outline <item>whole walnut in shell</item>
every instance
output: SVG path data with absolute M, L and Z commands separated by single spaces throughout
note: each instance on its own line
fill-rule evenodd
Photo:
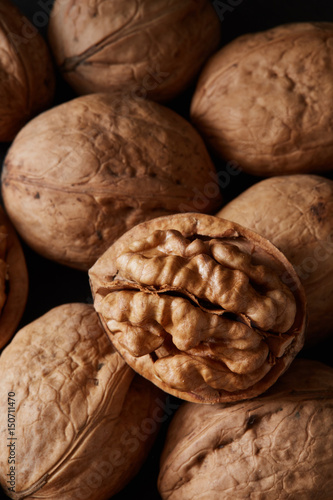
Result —
M 7 343 L 15 332 L 17 327 L 25 309 L 28 292 L 28 273 L 22 247 L 14 229 L 3 209 L 0 206 L 0 349 Z
M 199 135 L 187 121 L 174 112 L 154 102 L 129 99 L 119 102 L 117 94 L 93 94 L 72 100 L 43 113 L 27 124 L 19 133 L 6 156 L 2 176 L 2 193 L 6 209 L 17 230 L 29 245 L 44 256 L 70 266 L 85 270 L 92 266 L 97 259 L 119 236 L 138 223 L 151 218 L 181 211 L 216 211 L 220 206 L 220 193 L 214 166 Z
M 320 176 L 308 175 L 292 175 L 266 179 L 252 186 L 226 205 L 217 215 L 236 222 L 253 230 L 268 239 L 282 251 L 293 265 L 304 287 L 307 299 L 309 321 L 306 331 L 306 346 L 314 344 L 333 333 L 333 181 Z
M 333 161 L 332 107 L 333 93 L 333 23 L 318 22 L 283 25 L 263 32 L 241 36 L 225 46 L 210 59 L 200 76 L 191 107 L 192 119 L 207 140 L 222 157 L 238 162 L 244 171 L 257 175 L 266 176 L 285 174 L 316 172 L 332 169 Z
M 49 106 L 53 99 L 55 84 L 52 62 L 47 46 L 37 30 L 9 0 L 1 0 L 0 5 L 0 127 L 0 141 L 11 141 L 19 130 L 30 118 Z
M 120 88 L 134 96 L 163 101 L 173 98 L 187 87 L 192 81 L 209 55 L 217 49 L 220 39 L 220 22 L 209 0 L 126 0 L 105 0 L 101 2 L 97 0 L 82 0 L 78 3 L 74 0 L 55 0 L 49 27 L 49 40 L 57 63 L 65 78 L 79 94 L 113 91 Z
M 1 394 L 0 413 L 0 481 L 7 495 L 15 499 L 31 498 L 105 500 L 118 491 L 136 474 L 146 457 L 156 434 L 163 406 L 163 397 L 156 387 L 134 373 L 131 369 L 113 349 L 100 324 L 92 305 L 76 303 L 58 306 L 20 330 L 0 356 Z M 9 427 L 8 421 L 15 424 Z
M 294 270 L 283 254 L 267 240 L 240 225 L 208 215 L 189 213 L 157 218 L 134 227 L 119 239 L 103 254 L 89 271 L 95 308 L 113 344 L 130 366 L 168 393 L 190 401 L 209 403 L 239 400 L 253 397 L 267 389 L 288 366 L 302 346 L 305 320 L 304 293 Z
M 296 360 L 288 370 L 270 390 L 260 397 L 244 402 L 230 405 L 220 404 L 211 406 L 186 403 L 178 410 L 170 425 L 161 461 L 159 488 L 163 500 L 191 500 L 195 498 L 217 500 L 240 500 L 256 498 L 263 500 L 281 499 L 286 500 L 330 500 L 333 496 L 333 454 L 333 369 L 319 362 L 304 360 Z

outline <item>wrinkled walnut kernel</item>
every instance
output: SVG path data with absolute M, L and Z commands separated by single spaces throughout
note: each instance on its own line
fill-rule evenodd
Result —
M 253 396 L 268 388 L 286 367 L 301 347 L 304 327 L 304 297 L 295 273 L 283 255 L 265 240 L 238 225 L 209 216 L 190 214 L 183 214 L 153 220 L 135 227 L 116 242 L 97 262 L 89 272 L 96 308 L 113 343 L 131 366 L 162 388 L 185 399 L 207 402 L 235 400 Z

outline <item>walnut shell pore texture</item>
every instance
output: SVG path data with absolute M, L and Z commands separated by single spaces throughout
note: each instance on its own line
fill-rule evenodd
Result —
M 83 498 L 89 500 L 106 500 L 122 488 L 138 470 L 145 459 L 156 434 L 157 424 L 151 416 L 156 407 L 161 393 L 157 388 L 136 374 L 113 349 L 99 322 L 98 317 L 91 305 L 83 304 L 66 304 L 53 309 L 18 332 L 11 344 L 3 351 L 0 360 L 1 388 L 0 477 L 3 488 L 13 499 L 57 499 L 70 500 Z M 15 392 L 16 479 L 15 494 L 7 490 L 8 457 L 7 400 L 8 392 Z M 156 424 L 139 440 L 131 430 L 141 430 L 141 425 L 146 420 Z
M 97 259 L 119 236 L 138 223 L 154 217 L 182 211 L 216 211 L 220 206 L 220 194 L 214 166 L 200 137 L 191 125 L 176 113 L 156 103 L 131 99 L 125 100 L 118 95 L 95 94 L 81 97 L 63 104 L 38 116 L 23 128 L 14 141 L 5 159 L 2 177 L 2 194 L 7 211 L 17 230 L 30 246 L 43 255 L 64 264 L 87 271 Z M 202 196 L 199 203 L 198 192 Z
M 287 367 L 301 347 L 303 340 L 305 313 L 304 294 L 293 268 L 281 253 L 266 240 L 239 225 L 201 214 L 178 214 L 143 223 L 129 231 L 107 250 L 89 271 L 95 307 L 115 347 L 133 368 L 167 392 L 187 400 L 209 403 L 237 400 L 255 396 L 269 387 Z
M 333 496 L 332 457 L 333 435 L 333 369 L 318 362 L 296 359 L 288 370 L 271 389 L 262 396 L 249 401 L 228 405 L 219 404 L 211 406 L 186 403 L 179 409 L 171 422 L 162 455 L 159 479 L 159 489 L 163 500 L 241 500 L 253 498 L 263 500 L 330 500 Z
M 6 0 L 1 0 L 0 5 L 0 141 L 11 141 L 19 130 L 30 118 L 50 105 L 53 98 L 55 86 L 55 79 L 50 54 L 44 41 L 35 28 L 12 3 Z
M 226 205 L 219 211 L 217 215 L 236 222 L 255 231 L 268 239 L 281 250 L 293 265 L 304 287 L 308 306 L 308 322 L 305 335 L 305 345 L 309 347 L 333 334 L 333 181 L 320 176 L 310 175 L 292 175 L 269 178 L 255 184 Z
M 169 100 L 185 89 L 192 81 L 209 55 L 219 46 L 221 27 L 218 17 L 208 0 L 126 0 L 109 0 L 101 2 L 97 0 L 82 0 L 78 3 L 74 0 L 56 0 L 50 20 L 49 39 L 58 65 L 67 81 L 81 94 L 97 92 L 108 92 L 120 88 L 129 93 L 159 101 Z
M 224 47 L 212 57 L 203 70 L 191 106 L 192 119 L 207 140 L 221 156 L 238 162 L 245 172 L 264 176 L 282 174 L 315 172 L 332 169 L 333 159 L 333 116 L 331 103 L 333 98 L 333 23 L 298 23 L 278 27 L 264 32 L 241 36 Z

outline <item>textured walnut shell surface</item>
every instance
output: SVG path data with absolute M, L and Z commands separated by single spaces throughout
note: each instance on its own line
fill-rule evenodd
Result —
M 333 460 L 332 452 L 333 440 L 333 369 L 319 362 L 303 360 L 295 360 L 290 368 L 266 394 L 252 400 L 229 405 L 218 404 L 213 406 L 184 403 L 174 417 L 169 428 L 164 450 L 162 454 L 159 481 L 159 489 L 163 500 L 242 500 L 246 498 L 293 500 L 297 498 L 304 500 L 330 500 L 333 496 L 333 480 L 332 476 Z
M 19 240 L 13 227 L 4 210 L 0 206 L 0 349 L 7 343 L 15 332 L 25 309 L 28 293 L 28 274 L 24 254 Z
M 89 271 L 95 307 L 114 346 L 135 370 L 167 392 L 189 401 L 209 403 L 237 400 L 255 396 L 269 387 L 287 367 L 302 346 L 305 320 L 304 293 L 294 270 L 285 257 L 265 239 L 237 224 L 211 216 L 200 214 L 177 214 L 172 216 L 157 218 L 132 228 L 106 251 Z
M 257 175 L 267 176 L 285 174 L 315 172 L 333 169 L 333 144 L 332 133 L 333 115 L 331 111 L 331 104 L 333 97 L 333 23 L 298 23 L 276 27 L 264 32 L 241 36 L 224 47 L 212 57 L 203 70 L 191 106 L 192 119 L 208 141 L 221 156 L 238 162 L 244 171 Z
M 99 322 L 98 317 L 91 305 L 78 303 L 58 306 L 20 330 L 0 358 L 1 388 L 1 414 L 0 478 L 2 486 L 8 495 L 15 499 L 32 498 L 106 500 L 122 488 L 138 470 L 146 457 L 155 436 L 158 425 L 153 419 L 153 411 L 162 411 L 156 403 L 162 395 L 157 388 L 136 374 L 113 349 Z M 8 457 L 7 401 L 9 392 L 15 392 L 16 476 L 16 491 L 14 495 L 7 489 Z M 150 424 L 150 432 L 142 433 L 141 424 L 148 419 Z M 141 431 L 141 439 L 135 437 L 134 431 Z
M 49 31 L 49 39 L 57 63 L 68 82 L 81 94 L 110 91 L 121 88 L 126 91 L 158 101 L 165 101 L 174 97 L 186 88 L 197 74 L 207 58 L 219 45 L 221 28 L 219 19 L 208 0 L 130 0 L 125 3 L 121 0 L 109 0 L 105 2 L 81 0 L 79 6 L 75 0 L 56 0 L 50 20 Z
M 11 141 L 19 130 L 30 118 L 50 105 L 54 94 L 55 82 L 50 54 L 44 41 L 35 28 L 12 3 L 7 0 L 2 0 L 0 4 L 0 141 Z
M 181 211 L 216 211 L 220 206 L 220 194 L 214 166 L 199 135 L 187 121 L 174 112 L 157 103 L 127 99 L 123 110 L 124 101 L 119 102 L 118 95 L 95 94 L 80 97 L 41 114 L 24 127 L 14 141 L 5 159 L 2 177 L 2 192 L 6 209 L 17 230 L 30 246 L 43 255 L 64 264 L 86 270 L 93 265 L 96 260 L 119 236 L 138 223 L 151 218 Z M 197 193 L 207 193 L 203 198 L 198 205 Z
M 294 266 L 304 287 L 307 299 L 309 320 L 306 331 L 305 339 L 307 347 L 312 345 L 333 333 L 333 181 L 320 176 L 310 175 L 292 175 L 266 179 L 252 186 L 221 209 L 217 215 L 236 222 L 255 231 L 268 239 L 282 251 Z

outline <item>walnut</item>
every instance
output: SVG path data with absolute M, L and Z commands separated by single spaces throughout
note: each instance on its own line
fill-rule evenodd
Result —
M 2 208 L 0 206 L 0 349 L 7 343 L 15 332 L 17 327 L 25 309 L 28 292 L 28 274 L 24 254 L 20 242 L 10 221 Z
M 226 205 L 217 215 L 236 222 L 253 230 L 268 239 L 282 251 L 293 265 L 304 287 L 307 299 L 309 321 L 306 331 L 306 345 L 311 346 L 332 334 L 333 314 L 333 181 L 320 176 L 308 175 L 291 175 L 267 179 L 255 184 Z
M 333 23 L 318 22 L 283 25 L 260 33 L 244 35 L 229 43 L 211 58 L 201 74 L 191 107 L 191 114 L 194 122 L 211 145 L 221 156 L 238 162 L 245 172 L 263 176 L 331 170 L 333 162 L 333 138 L 332 133 L 333 67 L 331 63 L 333 56 Z
M 48 49 L 43 39 L 35 28 L 9 0 L 1 0 L 0 5 L 0 135 L 0 141 L 11 141 L 19 130 L 30 118 L 49 106 L 53 99 L 55 84 L 52 62 Z
M 110 0 L 101 2 L 96 0 L 81 0 L 79 4 L 72 0 L 56 0 L 50 19 L 49 32 L 49 40 L 57 63 L 64 77 L 79 94 L 113 91 L 120 88 L 138 98 L 146 97 L 159 101 L 170 100 L 188 87 L 210 54 L 217 49 L 220 39 L 220 22 L 209 0 L 142 0 Z
M 0 389 L 0 481 L 7 495 L 15 499 L 31 498 L 105 500 L 122 488 L 138 470 L 144 461 L 156 434 L 163 406 L 163 396 L 155 386 L 137 375 L 131 369 L 113 349 L 100 324 L 92 305 L 75 303 L 58 306 L 20 330 L 11 343 L 3 352 L 0 359 L 1 384 Z M 11 490 L 10 473 L 13 477 L 15 493 Z M 8 427 L 9 415 L 15 415 L 9 420 L 16 425 Z
M 163 500 L 190 500 L 197 498 L 216 500 L 242 500 L 246 498 L 296 500 L 330 500 L 333 496 L 333 479 L 332 475 L 333 461 L 332 449 L 333 445 L 333 369 L 317 361 L 295 360 L 288 370 L 270 390 L 260 397 L 245 402 L 232 404 L 205 405 L 184 403 L 175 415 L 169 428 L 162 457 L 158 485 Z
M 5 159 L 2 177 L 2 193 L 6 209 L 17 230 L 30 246 L 44 256 L 70 266 L 85 270 L 92 266 L 98 257 L 122 234 L 131 227 L 147 219 L 181 211 L 216 211 L 220 206 L 220 193 L 214 166 L 199 135 L 187 121 L 174 112 L 155 102 L 130 100 L 118 102 L 119 94 L 93 94 L 72 100 L 41 114 L 24 127 L 14 141 Z
M 172 216 L 157 218 L 132 228 L 108 249 L 89 271 L 95 307 L 113 344 L 131 367 L 167 392 L 189 401 L 209 403 L 239 400 L 255 396 L 269 387 L 287 367 L 302 346 L 305 314 L 303 292 L 296 274 L 288 260 L 267 240 L 237 224 L 211 216 L 199 214 L 177 214 Z

